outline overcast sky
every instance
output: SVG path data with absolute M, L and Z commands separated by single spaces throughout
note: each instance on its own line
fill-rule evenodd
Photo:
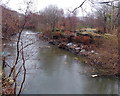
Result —
M 59 7 L 60 8 L 64 9 L 66 13 L 68 9 L 69 10 L 72 11 L 72 10 L 80 5 L 84 0 L 30 0 L 33 1 L 33 5 L 32 9 L 33 9 L 37 12 L 41 10 L 49 5 L 55 5 Z M 25 1 L 27 0 L 3 0 L 4 4 L 5 3 L 8 1 L 10 2 L 6 5 L 8 6 L 12 9 L 18 11 L 21 7 L 24 11 L 25 5 Z M 93 8 L 92 9 L 89 2 L 86 2 L 83 6 L 84 11 L 89 12 L 91 12 Z M 84 15 L 83 12 L 83 11 L 80 7 L 80 9 L 78 9 L 79 14 L 77 15 L 80 16 Z M 99 1 L 105 1 L 103 0 L 96 0 Z
M 41 10 L 49 5 L 55 5 L 59 7 L 60 8 L 64 9 L 66 13 L 68 9 L 69 10 L 72 11 L 74 8 L 79 6 L 84 0 L 30 0 L 33 1 L 33 7 L 32 8 L 37 12 Z M 4 4 L 5 3 L 8 1 L 10 2 L 6 5 L 8 6 L 12 9 L 17 11 L 21 8 L 24 9 L 25 7 L 25 1 L 27 0 L 3 0 Z M 90 7 L 88 3 L 85 3 L 83 7 L 85 9 L 88 11 L 90 11 Z M 77 15 L 81 16 L 79 15 L 83 15 L 83 14 L 81 9 L 78 10 L 79 14 Z

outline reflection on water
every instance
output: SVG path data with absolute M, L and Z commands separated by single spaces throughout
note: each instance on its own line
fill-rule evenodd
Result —
M 27 76 L 25 85 L 25 89 L 23 91 L 24 94 L 117 94 L 118 88 L 118 82 L 117 78 L 100 77 L 92 78 L 89 76 L 85 76 L 87 75 L 80 74 L 80 72 L 84 71 L 86 67 L 86 65 L 82 63 L 75 60 L 74 59 L 76 56 L 69 52 L 59 49 L 44 42 L 39 40 L 32 45 L 25 49 L 25 51 L 27 55 L 25 56 L 29 56 L 31 53 L 33 54 L 30 59 L 26 61 L 27 72 Z M 24 42 L 28 44 L 29 40 L 34 39 L 38 39 L 37 35 L 27 32 L 23 38 Z M 30 39 L 28 40 L 27 38 L 26 40 L 26 37 Z M 51 46 L 49 47 L 44 47 L 46 46 Z M 14 50 L 10 50 L 8 51 L 12 51 Z

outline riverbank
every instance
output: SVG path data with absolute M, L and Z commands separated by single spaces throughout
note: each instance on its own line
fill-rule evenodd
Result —
M 3 73 L 2 76 L 2 91 L 1 89 L 2 93 L 2 94 L 6 95 L 4 94 L 8 95 L 13 94 L 13 90 L 12 85 L 14 81 L 10 80 L 10 78 L 5 75 L 5 72 L 1 72 Z
M 84 57 L 83 62 L 87 64 L 88 64 L 96 69 L 94 73 L 100 76 L 114 76 L 119 75 L 118 72 L 118 65 L 117 67 L 118 61 L 118 56 L 117 41 L 116 36 L 112 36 L 112 34 L 110 38 L 110 35 L 108 38 L 108 36 L 104 38 L 100 38 L 95 41 L 94 43 L 90 44 L 86 44 L 75 42 L 67 42 L 69 41 L 61 38 L 53 39 L 49 39 L 48 37 L 44 36 L 44 38 L 48 41 L 49 41 L 50 44 L 57 46 L 57 47 L 71 52 L 76 55 L 83 57 Z
M 22 92 L 22 94 L 67 94 L 117 94 L 118 86 L 117 88 L 118 82 L 116 77 L 107 77 L 107 76 L 92 78 L 98 73 L 94 72 L 92 76 L 91 74 L 90 71 L 90 66 L 81 62 L 82 61 L 84 62 L 86 58 L 86 56 L 76 56 L 77 54 L 75 55 L 70 52 L 67 51 L 67 49 L 63 49 L 63 50 L 56 47 L 58 45 L 52 45 L 47 43 L 51 40 L 47 38 L 46 39 L 40 38 L 43 40 L 39 40 L 39 36 L 38 34 L 35 34 L 30 31 L 27 31 L 23 34 L 25 34 L 24 39 L 26 43 L 26 40 L 29 44 L 28 40 L 37 40 L 36 44 L 35 42 L 34 45 L 36 47 L 30 46 L 28 47 L 26 51 L 28 53 L 32 50 L 33 52 L 37 52 L 26 62 L 27 74 L 26 79 L 26 83 L 24 88 Z M 6 46 L 8 45 L 10 50 L 5 50 L 13 56 L 9 55 L 9 58 L 7 62 L 12 62 L 10 61 L 14 59 L 13 54 L 15 51 L 15 46 L 13 46 L 11 45 L 14 44 L 15 43 L 8 42 Z M 87 45 L 82 44 L 81 46 L 87 47 Z M 23 75 L 21 74 L 19 78 L 22 78 Z M 29 36 L 29 38 L 26 39 L 27 36 Z M 82 57 L 85 59 L 80 59 Z M 92 53 L 93 52 L 92 50 L 94 49 L 91 49 Z M 91 86 L 93 86 L 92 90 L 91 87 Z M 88 90 L 83 90 L 83 89 L 87 89 Z M 108 87 L 113 86 L 110 88 Z M 11 46 L 13 48 L 9 47 Z M 10 83 L 9 83 L 10 85 L 12 84 Z M 44 40 L 46 41 L 41 41 Z M 102 88 L 103 90 L 100 89 Z M 33 78 L 34 76 L 34 80 Z M 33 88 L 34 86 L 34 90 Z

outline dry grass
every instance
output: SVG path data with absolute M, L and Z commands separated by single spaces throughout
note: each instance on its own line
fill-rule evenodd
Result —
M 96 41 L 95 45 L 97 46 L 93 48 L 95 49 L 94 50 L 99 54 L 90 54 L 90 56 L 88 56 L 89 60 L 89 63 L 97 69 L 97 71 L 103 75 L 111 75 L 118 74 L 118 55 L 119 57 L 118 50 L 118 39 L 116 35 L 107 35 L 107 36 L 101 39 L 101 38 L 97 40 Z

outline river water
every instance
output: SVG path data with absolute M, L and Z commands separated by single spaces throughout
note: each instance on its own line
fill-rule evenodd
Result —
M 83 74 L 86 73 L 86 69 L 90 67 L 85 64 L 84 64 L 78 60 L 75 60 L 75 58 L 81 58 L 69 52 L 58 48 L 54 46 L 48 44 L 47 42 L 40 40 L 39 39 L 38 35 L 30 31 L 26 31 L 22 32 L 24 33 L 22 37 L 25 45 L 33 41 L 37 41 L 35 43 L 25 48 L 26 64 L 27 72 L 26 81 L 24 86 L 24 90 L 21 92 L 24 94 L 118 94 L 118 79 L 114 77 L 97 77 L 93 78 L 89 75 Z M 12 46 L 12 48 L 8 47 L 7 52 L 10 54 L 14 54 L 15 48 L 14 43 L 16 42 L 9 42 L 8 45 L 11 46 Z M 8 56 L 8 58 L 7 58 L 9 62 L 12 62 L 12 56 Z M 22 74 L 20 76 L 22 79 Z M 27 58 L 28 56 L 28 60 Z

